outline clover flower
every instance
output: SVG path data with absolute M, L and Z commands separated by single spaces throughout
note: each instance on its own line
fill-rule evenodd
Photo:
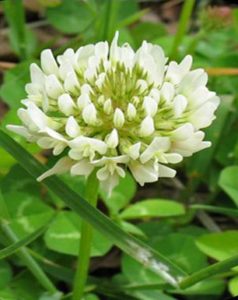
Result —
M 97 177 L 103 187 L 110 192 L 119 183 L 119 178 L 124 176 L 127 167 L 140 185 L 149 182 L 155 182 L 160 177 L 174 177 L 176 172 L 173 168 L 166 166 L 181 162 L 183 158 L 210 146 L 210 142 L 204 141 L 204 132 L 200 130 L 209 126 L 215 118 L 214 113 L 219 103 L 219 98 L 206 87 L 208 77 L 203 69 L 191 70 L 192 56 L 186 56 L 179 64 L 174 61 L 168 63 L 163 51 L 158 45 L 153 45 L 144 41 L 136 53 L 128 44 L 118 47 L 118 34 L 117 32 L 109 48 L 108 42 L 101 42 L 80 47 L 75 53 L 73 49 L 68 49 L 55 60 L 50 50 L 44 50 L 41 55 L 41 68 L 34 64 L 30 65 L 31 83 L 26 85 L 27 98 L 21 101 L 25 107 L 18 110 L 18 115 L 22 122 L 23 126 L 8 125 L 9 129 L 23 136 L 30 142 L 35 142 L 44 149 L 52 149 L 54 155 L 65 154 L 58 161 L 54 167 L 42 175 L 39 181 L 53 174 L 58 174 L 70 171 L 71 175 L 82 175 L 87 176 L 97 167 Z

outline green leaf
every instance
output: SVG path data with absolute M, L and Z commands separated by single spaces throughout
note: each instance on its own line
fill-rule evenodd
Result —
M 3 5 L 5 16 L 9 25 L 10 29 L 10 39 L 12 46 L 12 48 L 16 50 L 17 54 L 23 59 L 26 59 L 27 55 L 26 46 L 27 46 L 26 35 L 25 17 L 25 13 L 22 0 L 14 1 L 16 0 L 7 0 L 9 1 L 4 1 L 4 5 Z
M 0 260 L 9 256 L 16 252 L 18 249 L 24 246 L 26 246 L 35 240 L 44 233 L 47 228 L 49 224 L 49 221 L 48 223 L 41 227 L 37 230 L 33 232 L 33 233 L 18 241 L 3 249 L 0 249 Z M 4 225 L 5 224 L 1 225 L 4 226 Z
M 131 31 L 136 43 L 136 47 L 140 47 L 141 43 L 145 40 L 149 42 L 153 42 L 154 40 L 166 35 L 167 33 L 166 27 L 161 23 L 143 22 L 144 23 L 140 23 L 131 29 Z
M 136 261 L 132 258 L 127 255 L 123 255 L 122 258 L 122 265 L 121 263 L 122 272 L 130 283 L 137 284 L 163 284 L 165 283 L 163 279 L 155 274 L 151 271 L 145 268 L 141 267 L 141 265 Z
M 19 108 L 21 106 L 21 102 L 20 101 L 26 97 L 25 86 L 28 81 L 29 83 L 29 66 L 32 61 L 26 61 L 26 62 L 18 64 L 17 65 L 17 66 L 5 72 L 4 81 L 2 86 L 1 87 L 0 91 L 0 95 L 3 99 L 11 108 L 15 110 Z
M 217 233 L 213 233 L 207 234 L 202 236 L 197 239 L 196 243 L 200 250 L 210 257 L 211 257 L 219 261 L 221 261 L 231 257 L 237 254 L 238 250 L 238 231 L 236 230 L 229 230 L 231 231 L 226 231 Z
M 8 284 L 8 293 L 14 297 L 16 298 L 8 298 L 12 300 L 12 299 L 16 300 L 20 299 L 29 300 L 34 300 L 39 299 L 40 296 L 43 292 L 39 285 L 34 279 L 31 274 L 27 273 L 29 272 L 25 272 L 14 278 L 14 280 Z
M 195 244 L 194 237 L 187 235 L 178 233 L 164 234 L 159 232 L 157 239 L 152 238 L 149 242 L 155 250 L 167 255 L 168 259 L 169 258 L 184 269 L 190 273 L 198 270 L 206 266 L 207 266 L 207 260 L 205 255 L 197 248 Z M 166 282 L 161 278 L 160 278 L 150 271 L 144 268 L 141 268 L 140 264 L 130 257 L 126 255 L 123 255 L 122 264 L 122 272 L 131 283 L 136 284 L 160 284 Z
M 0 290 L 4 288 L 8 285 L 12 278 L 12 271 L 10 266 L 7 261 L 0 261 Z
M 75 213 L 71 212 L 60 212 L 56 217 L 53 223 L 49 227 L 45 235 L 45 240 L 47 247 L 52 250 L 62 253 L 71 255 L 78 256 L 79 251 L 80 239 L 81 220 Z M 101 256 L 105 254 L 109 251 L 112 246 L 112 243 L 102 235 L 97 232 L 95 232 L 93 236 L 93 241 L 92 245 L 91 256 Z
M 99 298 L 94 294 L 86 294 L 85 296 L 85 300 L 99 300 Z
M 5 193 L 4 196 L 7 207 L 12 219 L 20 219 L 21 217 L 25 217 L 40 214 L 48 213 L 52 213 L 53 212 L 52 208 L 43 202 L 39 194 L 25 193 L 27 192 L 10 191 L 9 193 Z
M 232 296 L 238 296 L 238 276 L 235 277 L 230 280 L 229 280 L 228 284 L 229 292 L 230 292 Z
M 122 0 L 119 7 L 118 8 L 118 21 L 121 21 L 128 18 L 132 15 L 139 11 L 139 4 L 137 0 L 132 0 L 128 1 L 126 0 Z
M 182 290 L 176 291 L 176 294 L 187 295 L 196 295 L 194 296 L 203 295 L 208 296 L 221 295 L 223 294 L 226 286 L 224 280 L 220 279 L 213 278 L 209 278 L 209 279 L 202 281 L 196 284 L 189 288 Z
M 6 174 L 14 163 L 15 163 L 15 159 L 7 153 L 2 149 L 0 149 L 0 158 L 1 156 L 0 165 L 0 176 Z
M 129 294 L 136 296 L 136 299 L 143 300 L 159 299 L 168 300 L 177 300 L 174 297 L 167 295 L 163 292 L 159 290 L 136 290 L 132 292 Z
M 124 251 L 145 266 L 164 277 L 171 285 L 177 285 L 177 281 L 186 274 L 179 267 L 175 265 L 163 255 L 154 250 L 144 243 L 134 237 L 127 234 L 108 218 L 88 203 L 55 176 L 53 176 L 44 180 L 44 184 L 62 199 L 66 204 L 86 221 L 87 221 L 97 230 Z M 18 160 L 25 169 L 35 178 L 39 177 L 46 169 L 31 155 L 22 147 L 11 138 L 7 134 L 0 130 L 0 145 Z
M 36 34 L 28 28 L 26 28 L 25 33 L 25 49 L 26 55 L 25 57 L 29 59 L 33 58 L 38 45 L 38 42 Z M 21 53 L 19 47 L 18 42 L 11 32 L 10 31 L 9 39 L 10 37 L 11 46 L 14 52 L 19 56 L 21 56 Z
M 0 291 L 0 299 L 3 300 L 18 300 L 11 289 L 7 288 L 5 289 Z
M 103 200 L 109 209 L 112 215 L 113 214 L 117 214 L 119 210 L 126 206 L 132 199 L 134 196 L 136 192 L 136 185 L 135 181 L 131 175 L 127 172 L 125 177 L 120 179 L 119 185 L 113 190 L 109 198 L 108 194 L 104 191 L 102 190 L 101 189 L 100 194 Z
M 147 237 L 146 236 L 142 230 L 137 226 L 131 223 L 124 221 L 120 220 L 119 224 L 122 229 L 129 233 L 143 237 Z
M 66 173 L 60 176 L 60 179 L 66 184 L 74 191 L 83 197 L 85 192 L 85 184 L 86 182 L 85 177 L 81 176 L 76 176 L 72 177 L 71 175 Z M 65 207 L 65 204 L 59 197 L 49 190 L 50 199 L 52 200 L 54 206 L 55 206 L 59 209 L 61 209 Z M 56 161 L 54 156 L 54 160 L 52 164 L 49 164 L 49 168 L 54 166 L 53 165 L 57 162 Z
M 130 30 L 126 28 L 121 28 L 119 32 L 120 32 L 119 41 L 121 46 L 122 45 L 125 43 L 129 43 L 130 44 L 132 48 L 133 48 L 137 47 L 135 45 L 133 35 L 132 37 Z
M 231 198 L 235 203 L 238 207 L 238 166 L 230 166 L 232 167 L 228 167 L 222 170 L 219 180 L 219 185 Z
M 207 259 L 205 255 L 199 250 L 195 243 L 195 239 L 193 236 L 180 233 L 173 233 L 161 238 L 159 238 L 152 244 L 154 248 L 168 257 L 175 263 L 179 265 L 182 269 L 187 271 L 189 274 L 198 270 L 208 265 L 207 264 Z M 193 258 L 196 257 L 196 259 Z
M 140 264 L 130 257 L 126 255 L 123 255 L 122 262 L 122 273 L 129 282 L 130 283 L 122 285 L 122 290 L 128 294 L 136 297 L 136 299 L 146 300 L 155 299 L 170 300 L 175 299 L 165 294 L 159 289 L 162 289 L 164 284 L 164 280 L 155 275 L 154 273 L 149 270 L 142 268 Z
M 63 33 L 70 34 L 82 32 L 86 29 L 93 20 L 93 15 L 84 1 L 73 0 L 67 1 L 69 0 L 62 0 L 61 4 L 55 7 L 48 7 L 46 11 L 46 16 L 50 24 Z
M 124 18 L 120 21 L 118 23 L 118 29 L 120 29 L 120 33 L 121 33 L 121 29 L 126 29 L 126 26 L 128 26 L 139 21 L 142 17 L 148 13 L 149 9 L 147 8 L 145 9 L 141 9 L 129 15 L 127 16 L 129 17 Z
M 0 190 L 0 222 L 4 220 L 9 220 L 10 217 L 9 214 L 6 204 L 3 197 L 1 189 Z
M 141 201 L 135 204 L 131 205 L 123 211 L 120 215 L 121 218 L 126 219 L 134 219 L 148 217 L 168 217 L 184 215 L 185 213 L 185 209 L 183 205 L 174 201 L 163 199 L 149 199 L 147 200 Z
M 139 227 L 150 240 L 156 240 L 159 236 L 159 238 L 167 235 L 173 232 L 173 226 L 165 219 L 161 220 L 153 220 L 141 223 L 138 225 Z
M 27 171 L 18 164 L 15 164 L 10 170 L 5 177 L 1 180 L 0 185 L 1 189 L 3 193 L 4 194 L 13 193 L 11 192 L 16 191 L 22 193 L 26 193 L 30 195 L 40 195 L 40 187 L 38 183 L 32 178 Z M 0 151 L 1 150 L 5 153 L 6 153 L 1 147 Z
M 4 194 L 5 202 L 7 206 L 9 213 L 11 217 L 11 221 L 9 225 L 19 238 L 25 237 L 26 236 L 45 224 L 53 215 L 54 211 L 48 205 L 44 204 L 37 194 L 18 192 L 15 191 Z
M 215 59 L 214 63 L 216 66 L 217 67 L 228 67 L 228 69 L 231 65 L 233 68 L 237 68 L 238 66 L 238 56 L 237 52 L 231 52 L 227 53 L 223 53 Z
M 129 281 L 134 284 L 141 284 L 139 285 L 148 284 L 164 284 L 164 280 L 160 277 L 156 276 L 152 271 L 145 268 L 142 268 L 140 262 L 136 261 L 131 257 L 127 255 L 123 254 L 122 259 L 122 272 Z M 142 231 L 147 236 L 147 240 L 150 244 L 159 237 L 162 238 L 172 232 L 172 226 L 168 224 L 163 221 L 157 222 L 159 221 L 152 221 L 139 224 L 139 227 Z
M 177 229 L 178 232 L 183 234 L 192 236 L 193 237 L 197 237 L 205 234 L 209 231 L 203 227 L 201 227 L 194 225 L 190 224 L 192 225 L 184 226 L 186 227 L 181 227 Z
M 58 292 L 56 292 L 56 293 L 52 295 L 53 294 L 49 295 L 49 293 L 45 293 L 38 299 L 41 300 L 58 300 L 62 299 L 62 293 Z
M 222 143 L 219 143 L 216 153 L 216 159 L 219 163 L 220 164 L 224 166 L 229 166 L 233 164 L 236 159 L 236 157 L 235 152 L 238 139 L 238 137 L 236 133 L 237 119 L 237 114 L 235 108 L 230 115 L 230 117 L 227 121 L 225 125 L 222 139 Z M 228 81 L 232 86 L 233 84 L 232 81 Z M 216 174 L 220 172 L 218 172 L 215 170 Z M 236 106 L 236 103 L 234 103 L 234 106 Z M 230 93 L 233 94 L 232 90 Z M 233 85 L 236 86 L 237 86 L 237 84 Z M 217 177 L 218 177 L 219 174 L 217 174 Z M 217 178 L 215 179 L 218 180 Z

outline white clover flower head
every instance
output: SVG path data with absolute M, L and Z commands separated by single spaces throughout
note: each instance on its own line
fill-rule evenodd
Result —
M 129 169 L 136 180 L 140 184 L 157 181 L 159 177 L 174 177 L 176 173 L 169 165 L 180 162 L 185 157 L 210 146 L 210 142 L 204 141 L 204 133 L 201 129 L 209 126 L 215 118 L 214 113 L 219 104 L 219 98 L 206 87 L 208 77 L 203 69 L 191 70 L 192 57 L 188 55 L 179 63 L 172 61 L 168 63 L 163 51 L 158 45 L 153 45 L 144 41 L 141 46 L 136 52 L 127 44 L 118 47 L 118 32 L 109 46 L 107 41 L 80 47 L 75 53 L 73 49 L 68 49 L 55 60 L 50 50 L 44 50 L 41 55 L 41 68 L 34 64 L 30 66 L 31 82 L 26 85 L 27 98 L 22 101 L 25 107 L 19 109 L 18 115 L 22 122 L 22 126 L 9 125 L 8 128 L 24 137 L 31 142 L 35 142 L 42 148 L 51 148 L 54 155 L 58 155 L 65 151 L 66 155 L 58 161 L 54 167 L 41 176 L 39 181 L 50 175 L 70 171 L 72 175 L 82 175 L 87 176 L 97 167 L 97 177 L 103 187 L 110 192 L 118 184 L 119 178 L 125 176 L 125 168 Z

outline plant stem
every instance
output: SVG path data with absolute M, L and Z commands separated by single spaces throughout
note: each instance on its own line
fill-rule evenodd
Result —
M 19 249 L 17 253 L 18 255 L 26 266 L 32 273 L 35 276 L 39 282 L 45 289 L 51 293 L 56 293 L 57 291 L 56 287 L 53 284 L 46 275 L 38 264 L 32 257 L 28 252 L 28 250 L 24 247 L 23 247 Z M 1 225 L 2 229 L 11 242 L 16 242 L 19 240 L 11 228 L 7 223 L 5 223 Z
M 191 14 L 193 9 L 194 3 L 195 5 L 195 0 L 185 0 L 183 6 L 181 14 L 179 21 L 178 27 L 174 40 L 172 48 L 170 57 L 174 59 L 178 56 L 177 55 L 178 49 L 186 32 Z
M 236 255 L 232 257 L 220 262 L 214 264 L 197 272 L 196 272 L 182 280 L 180 283 L 180 288 L 184 289 L 185 288 L 189 287 L 205 279 L 210 277 L 219 275 L 221 273 L 228 271 L 232 268 L 237 266 L 238 264 L 238 255 Z
M 214 232 L 220 232 L 221 230 L 214 220 L 208 215 L 210 214 L 208 214 L 202 210 L 199 210 L 197 213 L 197 217 L 201 223 L 202 223 L 204 227 L 208 229 L 209 231 Z
M 71 298 L 74 300 L 81 300 L 83 295 L 87 278 L 89 266 L 92 240 L 93 234 L 93 229 L 91 225 L 87 222 L 83 221 L 81 229 L 81 236 L 79 253 L 76 273 L 74 281 L 73 297 Z M 88 178 L 86 185 L 85 198 L 92 206 L 96 207 L 98 196 L 98 191 L 99 183 L 96 177 L 96 171 L 94 171 Z

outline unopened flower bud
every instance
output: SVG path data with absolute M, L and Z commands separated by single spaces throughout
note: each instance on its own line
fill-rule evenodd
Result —
M 125 121 L 125 118 L 123 112 L 122 113 L 121 109 L 117 108 L 116 109 L 114 113 L 113 122 L 116 128 L 121 128 L 123 125 Z

